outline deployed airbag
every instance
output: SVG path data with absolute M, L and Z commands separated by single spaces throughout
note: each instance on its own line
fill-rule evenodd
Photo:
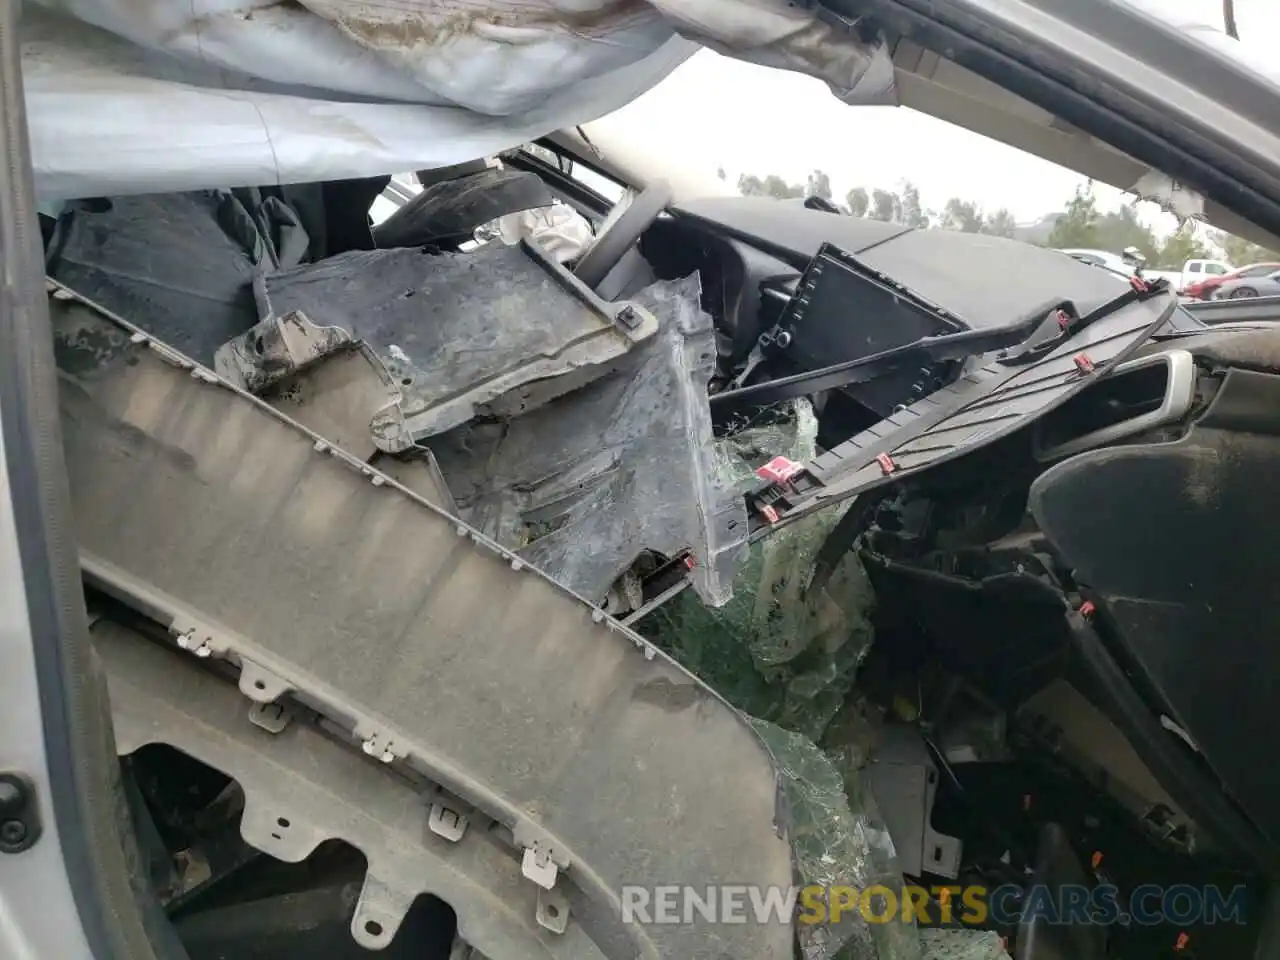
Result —
M 37 185 L 43 199 L 193 189 L 210 186 L 319 181 L 445 166 L 482 157 L 614 111 L 653 86 L 704 43 L 731 55 L 819 76 L 845 99 L 882 102 L 892 85 L 892 67 L 885 49 L 786 0 L 674 1 L 590 0 L 572 5 L 554 0 L 453 0 L 449 3 L 323 0 L 287 4 L 272 0 L 160 0 L 142 5 L 123 0 L 60 0 L 24 10 L 23 65 Z

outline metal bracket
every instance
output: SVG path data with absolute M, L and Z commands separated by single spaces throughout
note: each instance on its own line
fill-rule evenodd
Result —
M 453 809 L 439 802 L 433 802 L 430 807 L 428 819 L 428 828 L 435 834 L 451 842 L 459 842 L 465 834 L 468 825 L 467 817 Z
M 536 846 L 524 849 L 521 868 L 523 875 L 545 890 L 549 890 L 553 888 L 558 877 L 558 866 L 552 861 L 548 852 Z
M 513 831 L 513 839 L 516 845 L 523 848 L 522 865 L 522 875 L 544 889 L 549 890 L 554 888 L 560 869 L 567 869 L 571 862 L 568 856 L 556 846 L 552 838 L 544 834 L 534 825 L 526 821 L 515 824 Z
M 202 621 L 176 613 L 170 624 L 170 630 L 178 647 L 202 659 L 213 656 L 224 657 L 231 648 L 230 642 L 223 638 L 217 629 Z
M 927 872 L 950 878 L 958 876 L 963 847 L 962 840 L 935 832 L 930 823 L 939 773 L 917 729 L 896 725 L 883 728 L 880 745 L 867 770 L 868 781 L 880 809 L 904 872 L 915 877 Z
M 219 376 L 252 393 L 259 393 L 353 342 L 351 335 L 340 327 L 315 325 L 300 311 L 294 310 L 281 317 L 269 316 L 241 335 L 225 343 L 215 352 L 214 369 Z
M 362 750 L 365 754 L 377 758 L 386 764 L 405 756 L 403 748 L 399 747 L 390 734 L 384 731 L 373 730 L 357 725 L 354 731 L 355 737 L 360 741 Z
M 404 891 L 374 876 L 372 870 L 366 876 L 351 922 L 351 934 L 356 943 L 368 950 L 381 950 L 393 940 L 404 917 L 412 906 L 413 898 Z
M 212 655 L 213 650 L 208 638 L 201 637 L 195 629 L 190 629 L 175 633 L 175 641 L 178 647 L 200 658 L 206 658 Z
M 259 704 L 270 704 L 282 695 L 290 692 L 294 689 L 292 684 L 259 664 L 241 656 L 241 669 L 238 686 L 243 694 Z
M 926 828 L 923 859 L 924 869 L 928 872 L 953 879 L 958 876 L 963 847 L 961 839 L 933 832 L 932 828 Z
M 292 720 L 292 714 L 284 705 L 277 703 L 255 703 L 248 712 L 248 717 L 251 723 L 273 734 L 280 734 Z
M 570 909 L 568 899 L 558 890 L 539 889 L 537 896 L 537 904 L 535 914 L 535 919 L 539 925 L 555 934 L 563 934 L 567 928 Z

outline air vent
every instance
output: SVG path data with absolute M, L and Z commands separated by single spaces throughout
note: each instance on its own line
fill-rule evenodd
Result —
M 1192 354 L 1183 350 L 1174 350 L 1125 363 L 1048 415 L 1036 426 L 1035 457 L 1040 462 L 1054 461 L 1090 449 L 1102 446 L 1180 419 L 1187 413 L 1193 402 L 1196 379 L 1196 368 Z

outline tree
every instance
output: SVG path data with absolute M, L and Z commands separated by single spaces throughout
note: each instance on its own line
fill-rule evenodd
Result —
M 1093 248 L 1099 245 L 1098 230 L 1099 218 L 1091 182 L 1077 188 L 1073 197 L 1067 204 L 1064 212 L 1055 223 L 1048 239 L 1048 246 L 1056 248 Z
M 983 225 L 982 215 L 975 202 L 962 200 L 957 197 L 953 197 L 948 200 L 943 209 L 940 224 L 943 229 L 971 233 L 978 233 L 982 231 Z
M 781 177 L 771 174 L 765 178 L 764 184 L 767 195 L 780 199 L 796 199 L 805 197 L 805 188 L 800 185 L 789 184 Z
M 1013 238 L 1018 227 L 1011 212 L 1006 208 L 1001 208 L 986 216 L 975 202 L 953 197 L 945 204 L 938 225 L 945 229 L 961 232 L 974 233 Z
M 801 198 L 806 194 L 803 186 L 789 184 L 782 178 L 775 174 L 771 174 L 762 179 L 753 175 L 745 174 L 739 177 L 738 186 L 739 192 L 746 196 L 767 196 L 779 199 L 794 199 Z
M 1115 252 L 1121 252 L 1130 247 L 1136 247 L 1147 259 L 1148 263 L 1153 264 L 1158 259 L 1161 246 L 1150 227 L 1139 220 L 1132 206 L 1123 206 L 1117 210 L 1103 215 L 1099 218 L 1096 231 L 1098 247 Z
M 851 214 L 856 217 L 866 217 L 869 207 L 869 197 L 866 189 L 862 187 L 855 187 L 848 192 L 846 196 L 846 206 Z
M 870 218 L 885 222 L 900 222 L 902 209 L 901 199 L 896 193 L 877 188 L 872 191 L 872 205 Z
M 987 215 L 981 232 L 991 235 L 1014 239 L 1017 228 L 1017 224 L 1011 212 L 1006 208 L 1001 208 L 993 213 Z
M 1234 266 L 1238 267 L 1260 262 L 1280 262 L 1280 253 L 1242 238 L 1231 235 L 1224 231 L 1216 231 L 1211 237 L 1212 241 L 1222 249 L 1225 259 Z
M 805 192 L 806 197 L 817 197 L 824 200 L 831 201 L 833 197 L 829 176 L 821 170 L 815 170 L 810 173 L 807 182 Z
M 906 226 L 918 229 L 928 229 L 931 225 L 931 217 L 922 207 L 918 188 L 911 181 L 905 181 L 900 196 L 900 220 Z
M 899 224 L 914 229 L 928 229 L 935 226 L 972 232 L 989 232 L 976 203 L 953 197 L 941 215 L 923 207 L 919 189 L 910 181 L 902 181 L 900 192 L 878 188 L 855 187 L 846 194 L 846 206 L 851 215 Z M 1015 226 L 1011 213 L 1002 209 L 993 215 L 990 232 L 1010 237 Z
M 1159 251 L 1154 266 L 1159 269 L 1174 270 L 1181 270 L 1185 261 L 1192 259 L 1205 259 L 1210 257 L 1208 249 L 1195 235 L 1194 224 L 1187 223 L 1166 238 Z
M 717 176 L 719 180 L 723 181 L 727 181 L 727 174 L 723 166 L 719 166 L 717 170 Z

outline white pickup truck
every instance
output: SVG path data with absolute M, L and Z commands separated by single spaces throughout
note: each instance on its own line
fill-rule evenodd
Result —
M 1230 272 L 1234 267 L 1222 261 L 1205 259 L 1193 259 L 1185 262 L 1176 287 L 1179 294 L 1193 284 L 1212 276 L 1220 276 Z

